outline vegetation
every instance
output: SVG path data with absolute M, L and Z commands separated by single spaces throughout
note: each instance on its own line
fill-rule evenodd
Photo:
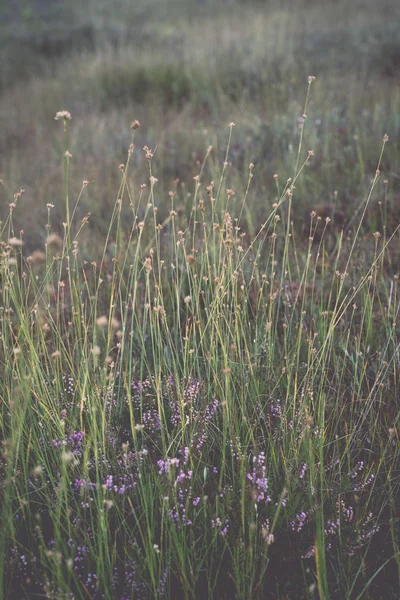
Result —
M 195 598 L 362 600 L 397 597 L 400 583 L 399 299 L 399 169 L 400 97 L 395 75 L 400 58 L 397 36 L 400 12 L 395 1 L 325 2 L 222 2 L 186 0 L 90 3 L 84 15 L 78 3 L 19 2 L 11 13 L 2 6 L 0 86 L 1 151 L 0 338 L 0 585 L 4 598 L 104 599 Z

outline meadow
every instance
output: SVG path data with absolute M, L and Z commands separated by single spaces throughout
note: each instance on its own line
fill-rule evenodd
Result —
M 400 88 L 400 8 L 395 0 L 320 1 L 161 0 L 64 2 L 17 0 L 0 8 L 0 598 L 73 600 L 222 599 L 253 600 L 372 600 L 398 598 L 400 586 Z

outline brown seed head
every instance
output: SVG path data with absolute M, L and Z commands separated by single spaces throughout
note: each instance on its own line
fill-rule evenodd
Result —
M 48 246 L 58 246 L 58 247 L 62 246 L 63 242 L 62 238 L 57 234 L 55 233 L 51 233 L 47 238 L 46 242 Z

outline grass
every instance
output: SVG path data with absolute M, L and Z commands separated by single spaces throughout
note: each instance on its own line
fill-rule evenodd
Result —
M 396 45 L 384 16 L 400 17 L 395 3 L 388 3 L 343 15 L 343 3 L 310 3 L 306 19 L 303 8 L 235 2 L 218 8 L 175 0 L 166 15 L 163 3 L 120 4 L 111 15 L 105 5 L 87 14 L 96 45 L 29 68 L 37 76 L 23 81 L 23 67 L 7 80 L 0 96 L 3 214 L 0 271 L 0 440 L 0 586 L 4 598 L 134 599 L 139 598 L 362 599 L 396 598 L 400 581 L 399 334 L 398 92 L 388 62 L 396 63 Z M 305 62 L 295 60 L 300 48 Z M 110 30 L 119 32 L 114 44 Z M 23 109 L 27 95 L 32 107 Z
M 91 212 L 94 244 L 99 230 L 105 237 L 119 175 L 118 166 L 124 159 L 130 136 L 126 126 L 135 117 L 143 124 L 136 141 L 138 146 L 157 147 L 157 175 L 162 193 L 167 194 L 176 178 L 187 183 L 197 172 L 208 146 L 213 145 L 215 166 L 222 162 L 226 143 L 226 123 L 232 120 L 238 125 L 229 158 L 236 170 L 230 184 L 243 193 L 244 172 L 252 161 L 259 175 L 250 191 L 254 222 L 259 222 L 267 200 L 270 209 L 276 197 L 275 187 L 268 187 L 275 172 L 284 177 L 294 171 L 303 104 L 303 86 L 309 74 L 318 75 L 309 107 L 308 142 L 316 156 L 298 185 L 295 217 L 300 219 L 312 204 L 332 200 L 334 192 L 350 217 L 367 193 L 376 164 L 376 142 L 387 130 L 391 135 L 391 152 L 387 154 L 382 169 L 389 178 L 388 209 L 397 212 L 398 172 L 399 92 L 395 77 L 397 49 L 396 34 L 400 21 L 397 2 L 386 0 L 378 4 L 363 0 L 361 10 L 344 2 L 297 2 L 295 11 L 284 3 L 213 3 L 170 1 L 167 6 L 159 1 L 129 3 L 122 1 L 89 4 L 86 12 L 79 11 L 75 2 L 63 4 L 63 21 L 51 3 L 43 20 L 32 2 L 30 18 L 15 9 L 0 29 L 2 43 L 0 113 L 2 163 L 0 169 L 0 218 L 7 219 L 7 207 L 15 190 L 25 187 L 24 206 L 34 208 L 28 230 L 23 217 L 15 216 L 16 230 L 26 229 L 26 240 L 31 252 L 45 241 L 46 202 L 55 203 L 54 218 L 61 224 L 63 217 L 60 154 L 64 141 L 55 121 L 52 128 L 50 116 L 66 106 L 74 118 L 69 129 L 68 148 L 72 155 L 71 190 L 76 195 L 84 178 L 92 182 L 82 200 L 79 216 Z M 41 22 L 41 35 L 54 35 L 55 28 L 66 36 L 71 28 L 92 27 L 94 48 L 71 43 L 65 53 L 47 53 L 30 45 L 25 56 L 21 39 L 38 38 L 31 21 L 35 18 Z M 137 184 L 147 179 L 147 164 L 139 152 L 134 158 Z M 372 234 L 377 227 L 374 222 L 379 209 L 374 200 L 365 222 Z

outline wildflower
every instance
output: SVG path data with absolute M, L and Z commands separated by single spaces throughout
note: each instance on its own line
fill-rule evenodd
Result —
M 104 315 L 97 318 L 96 323 L 99 327 L 106 327 L 108 323 L 108 320 L 106 315 Z
M 16 191 L 14 195 L 14 200 L 16 201 L 20 199 L 21 197 L 25 192 L 24 188 L 20 188 L 17 193 Z M 10 206 L 11 208 L 11 205 Z M 14 207 L 15 209 L 15 206 Z
M 301 129 L 303 128 L 305 120 L 302 116 L 299 116 L 297 119 L 296 123 L 298 128 Z
M 73 460 L 74 456 L 73 452 L 67 451 L 63 451 L 61 457 L 62 461 L 65 463 L 71 462 Z
M 265 453 L 261 452 L 258 456 L 253 456 L 253 468 L 251 473 L 247 473 L 246 477 L 251 483 L 250 487 L 252 491 L 254 498 L 255 502 L 261 502 L 268 503 L 272 500 L 268 494 L 267 496 L 268 486 L 268 481 L 265 475 L 266 470 L 265 463 Z
M 57 112 L 54 118 L 55 120 L 59 120 L 63 119 L 64 121 L 69 120 L 71 120 L 72 117 L 70 112 L 65 110 L 62 110 Z
M 275 539 L 274 535 L 272 533 L 268 533 L 265 538 L 265 543 L 266 541 L 267 545 L 270 545 L 274 543 Z
M 40 264 L 46 262 L 46 257 L 45 253 L 40 250 L 34 250 L 31 255 L 27 257 L 27 262 L 31 264 Z
M 295 532 L 300 532 L 303 528 L 306 522 L 307 518 L 307 513 L 303 511 L 295 515 L 295 519 L 289 523 L 290 529 Z
M 42 469 L 41 465 L 37 465 L 32 469 L 31 473 L 33 477 L 39 477 L 42 473 Z
M 13 237 L 8 240 L 8 245 L 15 248 L 20 247 L 23 245 L 23 241 L 21 239 L 14 237 Z
M 118 330 L 120 326 L 120 322 L 114 316 L 111 320 L 111 325 L 112 329 L 117 330 Z
M 302 558 L 305 559 L 311 558 L 315 556 L 315 549 L 316 551 L 314 544 L 312 547 L 311 545 L 304 555 L 302 555 Z
M 211 520 L 211 527 L 217 529 L 219 529 L 218 533 L 224 537 L 226 537 L 229 527 L 229 522 L 226 518 L 223 524 L 221 520 L 218 516 L 215 520 Z
M 52 233 L 47 237 L 46 244 L 49 246 L 62 246 L 63 242 L 62 238 L 57 234 L 56 233 Z

